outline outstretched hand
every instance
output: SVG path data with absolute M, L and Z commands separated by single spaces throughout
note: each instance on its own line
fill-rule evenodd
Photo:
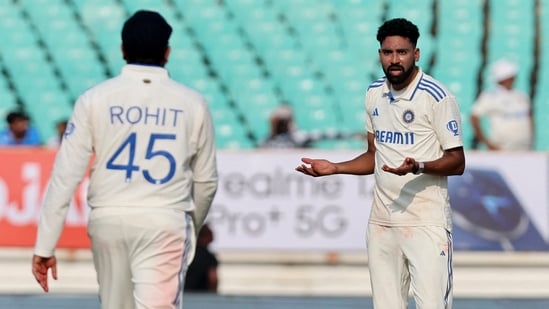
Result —
M 417 161 L 413 158 L 407 157 L 399 167 L 395 168 L 387 166 L 386 164 L 381 167 L 384 171 L 392 173 L 401 176 L 408 174 L 408 173 L 416 171 L 418 167 L 418 165 Z
M 57 264 L 55 256 L 49 257 L 43 257 L 34 255 L 32 261 L 32 272 L 35 278 L 45 292 L 49 292 L 48 281 L 48 271 L 51 267 L 51 273 L 54 280 L 57 280 Z
M 324 159 L 319 159 L 303 158 L 300 160 L 304 163 L 294 169 L 297 171 L 310 176 L 316 177 L 329 175 L 334 174 L 338 171 L 334 163 Z

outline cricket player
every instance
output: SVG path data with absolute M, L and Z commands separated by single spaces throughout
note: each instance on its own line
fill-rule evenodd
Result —
M 532 116 L 532 105 L 531 100 L 527 94 L 515 87 L 515 82 L 520 69 L 515 63 L 503 58 L 491 64 L 491 76 L 495 84 L 492 89 L 483 90 L 475 102 L 471 110 L 471 122 L 475 135 L 479 142 L 484 144 L 488 150 L 519 151 L 528 151 L 533 150 L 535 128 Z M 482 125 L 482 119 L 487 119 L 489 124 L 489 130 L 485 130 Z
M 449 309 L 452 305 L 452 258 L 451 215 L 446 178 L 451 175 L 461 175 L 465 169 L 460 113 L 455 97 L 439 82 L 423 72 L 416 64 L 419 59 L 419 50 L 416 46 L 419 35 L 418 27 L 406 19 L 396 18 L 385 22 L 378 30 L 377 37 L 380 44 L 379 58 L 386 77 L 372 83 L 366 92 L 367 132 L 368 147 L 366 152 L 351 160 L 335 163 L 322 159 L 302 158 L 303 163 L 295 169 L 309 176 L 321 176 L 335 174 L 375 175 L 374 198 L 367 231 L 368 252 L 374 307 L 378 309 L 407 309 L 409 290 L 411 286 L 418 309 Z
M 150 11 L 138 11 L 125 22 L 122 31 L 122 52 L 127 63 L 122 69 L 121 74 L 86 91 L 78 98 L 55 161 L 50 183 L 44 200 L 32 262 L 32 272 L 44 291 L 48 292 L 48 269 L 57 280 L 57 268 L 54 248 L 61 233 L 71 198 L 79 182 L 85 175 L 89 161 L 93 158 L 88 194 L 88 204 L 91 208 L 88 229 L 99 288 L 102 309 L 182 308 L 182 293 L 186 268 L 194 254 L 195 233 L 204 221 L 217 189 L 217 174 L 213 124 L 206 102 L 200 94 L 172 80 L 164 68 L 170 52 L 169 39 L 173 29 L 160 14 Z

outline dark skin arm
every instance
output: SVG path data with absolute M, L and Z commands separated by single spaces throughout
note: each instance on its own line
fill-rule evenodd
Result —
M 472 114 L 471 119 L 471 123 L 474 130 L 475 135 L 479 141 L 480 142 L 486 145 L 489 150 L 499 150 L 498 146 L 491 143 L 490 142 L 486 136 L 485 136 L 481 126 L 481 121 L 479 117 Z
M 465 159 L 463 147 L 449 149 L 444 151 L 443 156 L 438 159 L 432 161 L 424 162 L 424 169 L 423 173 L 427 174 L 443 176 L 459 175 L 463 174 L 465 167 Z M 381 168 L 385 171 L 402 176 L 415 171 L 419 168 L 419 162 L 408 156 L 399 167 L 393 168 L 385 165 Z
M 218 286 L 218 278 L 217 267 L 211 267 L 208 271 L 208 291 L 213 292 L 217 292 Z
M 374 143 L 374 134 L 368 133 L 367 139 L 368 143 L 368 147 L 367 151 L 351 160 L 342 162 L 335 163 L 324 159 L 319 159 L 303 158 L 300 160 L 304 163 L 297 167 L 296 166 L 296 171 L 300 172 L 307 175 L 315 177 L 324 176 L 335 174 L 344 174 L 365 175 L 373 173 L 375 164 L 375 153 L 376 149 Z
M 295 169 L 297 171 L 310 176 L 316 177 L 337 174 L 367 175 L 373 173 L 375 164 L 375 154 L 374 135 L 368 132 L 368 151 L 351 160 L 336 163 L 323 159 L 301 158 L 303 163 Z M 463 147 L 457 147 L 451 149 L 445 150 L 441 158 L 432 161 L 424 162 L 424 173 L 428 174 L 444 176 L 457 175 L 462 175 L 465 168 L 465 159 Z M 390 167 L 385 165 L 381 168 L 385 171 L 399 175 L 404 175 L 415 172 L 419 167 L 419 162 L 408 156 L 399 167 Z

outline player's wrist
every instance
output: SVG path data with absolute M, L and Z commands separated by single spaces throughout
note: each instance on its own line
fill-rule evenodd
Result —
M 416 162 L 416 165 L 413 171 L 413 174 L 418 175 L 423 173 L 424 169 L 424 162 Z

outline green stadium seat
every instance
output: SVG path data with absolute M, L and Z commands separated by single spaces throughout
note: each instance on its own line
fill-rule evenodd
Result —
M 171 76 L 175 79 L 187 83 L 189 79 L 197 78 L 201 78 L 207 75 L 208 73 L 201 54 L 192 43 L 187 36 L 181 35 L 176 39 L 170 40 L 171 50 L 166 67 L 169 71 Z
M 15 110 L 19 108 L 19 106 L 17 103 L 15 95 L 12 90 L 7 88 L 6 86 L 2 85 L 2 87 L 0 87 L 0 121 L 2 121 L 2 123 L 5 123 L 4 119 L 7 114 L 11 111 Z
M 0 38 L 5 43 L 0 46 L 0 55 L 17 93 L 27 108 L 46 115 L 47 111 L 42 109 L 56 101 L 62 101 L 65 107 L 55 107 L 52 115 L 46 117 L 40 125 L 46 132 L 53 132 L 53 120 L 70 109 L 70 100 L 86 88 L 104 79 L 107 73 L 117 75 L 124 64 L 120 49 L 120 28 L 126 18 L 138 9 L 151 9 L 159 11 L 175 29 L 171 40 L 172 52 L 167 67 L 172 77 L 203 93 L 211 106 L 216 121 L 217 143 L 220 148 L 251 148 L 255 146 L 245 132 L 251 131 L 261 140 L 268 132 L 268 111 L 285 99 L 294 106 L 299 125 L 301 129 L 364 130 L 364 93 L 369 84 L 383 74 L 378 63 L 376 32 L 382 18 L 407 17 L 417 23 L 421 31 L 418 47 L 421 51 L 419 66 L 448 86 L 457 97 L 461 106 L 466 140 L 472 135 L 468 118 L 477 90 L 477 76 L 481 71 L 485 88 L 490 82 L 487 67 L 482 67 L 481 46 L 483 35 L 483 0 L 453 1 L 437 1 L 437 24 L 436 33 L 430 33 L 436 15 L 424 14 L 434 8 L 431 0 L 372 1 L 368 0 L 226 0 L 180 0 L 166 1 L 144 0 L 37 0 L 33 1 L 11 1 L 0 7 Z M 527 91 L 531 86 L 529 79 L 533 67 L 534 1 L 506 0 L 490 0 L 491 20 L 487 59 L 489 63 L 504 55 L 519 63 L 521 70 L 517 85 Z M 549 149 L 544 135 L 549 108 L 544 100 L 549 96 L 544 86 L 549 80 L 549 63 L 544 52 L 549 46 L 549 1 L 540 0 L 541 55 L 535 101 L 538 136 L 537 149 Z M 341 148 L 364 149 L 363 140 L 319 141 L 314 147 L 330 149 Z M 7 94 L 6 103 L 1 106 L 13 107 L 15 98 Z M 77 16 L 81 16 L 85 29 L 78 23 Z M 45 59 L 47 51 L 53 57 L 50 62 Z M 434 66 L 429 63 L 432 55 L 436 55 Z M 26 20 L 21 10 L 26 10 L 30 19 Z M 43 38 L 46 50 L 37 43 Z M 59 89 L 62 81 L 69 89 Z M 91 42 L 96 43 L 99 49 L 94 51 Z M 106 58 L 106 63 L 100 63 L 100 56 Z M 34 34 L 31 23 L 39 30 Z M 58 68 L 60 76 L 53 73 Z M 26 91 L 31 87 L 38 91 Z
M 122 0 L 127 9 L 130 14 L 132 14 L 139 10 L 153 10 L 158 12 L 161 14 L 172 24 L 171 16 L 174 10 L 164 1 L 150 0 Z
M 32 123 L 34 123 L 39 130 L 44 142 L 56 134 L 55 129 L 55 123 L 62 119 L 69 118 L 72 111 L 72 107 L 63 93 L 54 89 L 47 89 L 40 91 L 33 91 L 26 96 L 27 101 L 33 103 L 26 108 L 31 118 Z
M 247 136 L 241 122 L 236 118 L 235 114 L 225 109 L 213 109 L 212 112 L 216 137 L 216 145 L 221 148 L 226 148 L 247 149 L 252 148 L 255 146 Z
M 534 7 L 533 1 L 522 1 L 508 0 L 494 1 L 492 0 L 490 22 L 491 20 L 491 31 L 488 44 L 488 63 L 492 63 L 501 58 L 507 58 L 517 63 L 519 67 L 519 72 L 515 86 L 522 91 L 528 92 L 530 87 L 530 71 L 532 70 L 534 55 Z M 490 78 L 485 78 L 484 88 L 489 86 Z M 487 69 L 486 75 L 490 74 Z
M 219 109 L 223 110 L 227 110 L 228 113 L 230 109 L 228 102 L 227 96 L 225 94 L 218 90 L 214 89 L 211 89 L 207 91 L 203 91 L 202 94 L 207 102 L 210 108 L 213 109 L 219 110 Z
M 275 95 L 273 85 L 269 82 L 261 78 L 254 78 L 256 79 L 245 80 L 241 80 L 240 85 L 240 91 L 233 91 L 232 94 L 234 101 L 241 111 L 245 111 L 245 117 L 256 135 L 261 138 L 265 138 L 268 133 L 269 127 L 269 117 L 272 110 L 281 103 Z

